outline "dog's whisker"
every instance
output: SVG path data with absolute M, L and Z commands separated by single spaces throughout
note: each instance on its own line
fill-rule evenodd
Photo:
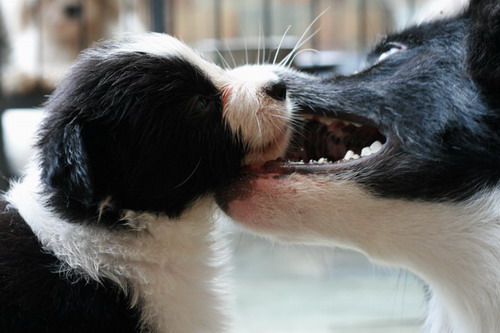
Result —
M 290 60 L 287 66 L 286 64 L 287 69 L 288 68 L 290 68 L 290 67 L 293 63 L 297 56 L 305 52 L 311 52 L 319 54 L 320 52 L 318 50 L 310 48 L 306 48 L 308 49 L 304 49 L 297 52 L 295 54 Z
M 245 63 L 243 64 L 247 65 L 249 64 L 248 48 L 247 41 L 247 40 L 245 36 L 243 38 L 244 42 L 245 56 Z
M 179 184 L 173 187 L 173 189 L 176 189 L 182 186 L 188 182 L 194 175 L 198 169 L 201 163 L 202 159 L 200 156 L 200 160 L 199 158 L 198 162 L 189 176 L 183 181 Z
M 306 28 L 304 32 L 301 36 L 292 50 L 284 59 L 285 63 L 286 65 L 287 60 L 285 60 L 292 56 L 294 52 L 303 45 L 302 41 L 310 30 L 314 25 L 326 12 L 330 10 L 330 7 L 328 7 L 319 14 Z M 313 37 L 316 33 L 316 31 L 313 35 Z M 311 39 L 309 37 L 307 40 Z
M 224 41 L 225 46 L 229 54 L 231 59 L 232 59 L 233 67 L 234 68 L 238 67 L 237 66 L 237 64 L 234 56 L 231 49 L 230 48 L 227 42 L 228 41 Z
M 281 47 L 288 32 L 291 28 L 293 26 L 289 25 L 285 31 L 279 43 L 277 48 L 276 53 L 273 60 L 272 65 L 275 65 L 278 58 Z
M 261 42 L 262 28 L 260 20 L 259 22 L 259 31 L 258 38 L 257 53 L 257 57 L 256 62 L 257 60 L 257 65 L 260 65 L 260 58 L 261 46 Z
M 230 69 L 230 67 L 228 63 L 222 54 L 218 49 L 216 46 L 215 50 L 219 56 L 220 60 L 222 60 L 223 64 L 225 69 Z
M 290 65 L 289 63 L 291 63 L 290 58 L 293 58 L 296 53 L 298 52 L 297 50 L 301 47 L 307 43 L 319 33 L 320 29 L 318 29 L 315 31 L 309 36 L 299 44 L 298 43 L 291 52 L 283 59 L 284 63 L 283 62 L 282 66 L 287 67 L 291 66 Z

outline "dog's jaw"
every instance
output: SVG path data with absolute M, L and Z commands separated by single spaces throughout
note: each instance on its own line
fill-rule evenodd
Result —
M 482 194 L 464 204 L 409 202 L 411 201 L 379 198 L 368 193 L 350 179 L 295 174 L 277 179 L 256 178 L 252 182 L 252 186 L 246 187 L 241 196 L 226 207 L 229 214 L 247 229 L 286 242 L 334 246 L 355 249 L 368 255 L 373 261 L 392 266 L 408 268 L 429 283 L 433 295 L 425 332 L 451 332 L 455 333 L 478 332 L 494 332 L 500 328 L 496 315 L 500 310 L 500 300 L 496 292 L 500 278 L 500 260 L 494 255 L 500 251 L 497 241 L 500 237 L 500 229 L 496 223 L 499 213 L 497 203 L 498 193 Z

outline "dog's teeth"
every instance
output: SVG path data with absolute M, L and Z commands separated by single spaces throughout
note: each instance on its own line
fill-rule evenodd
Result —
M 360 127 L 362 127 L 362 125 L 357 123 L 352 123 L 353 125 L 359 128 Z
M 355 154 L 352 156 L 353 157 L 351 158 L 356 160 L 360 158 L 361 157 L 357 154 Z
M 380 141 L 376 141 L 374 142 L 373 142 L 371 146 L 370 147 L 370 148 L 372 152 L 372 153 L 376 153 L 380 151 L 381 150 L 383 145 L 382 144 Z
M 352 124 L 351 122 L 347 121 L 342 121 L 346 127 L 347 126 L 348 126 Z
M 347 151 L 347 152 L 344 157 L 344 160 L 348 161 L 352 159 L 355 154 L 354 153 L 352 150 L 351 150 Z
M 373 155 L 372 149 L 371 151 L 370 147 L 366 147 L 362 149 L 361 154 L 362 157 L 371 155 L 372 153 Z
M 324 164 L 328 161 L 324 158 L 321 158 L 316 162 L 319 164 Z

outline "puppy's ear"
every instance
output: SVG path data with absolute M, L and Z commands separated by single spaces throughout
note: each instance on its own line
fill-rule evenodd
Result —
M 468 61 L 468 67 L 473 78 L 487 94 L 500 94 L 500 1 L 496 0 L 471 0 L 469 11 L 471 22 L 467 43 Z M 496 97 L 497 103 L 500 99 Z
M 49 189 L 52 200 L 55 200 L 56 207 L 64 207 L 79 211 L 85 215 L 86 211 L 94 204 L 93 184 L 89 168 L 88 157 L 84 145 L 82 129 L 81 125 L 73 123 L 51 131 L 47 131 L 43 134 L 39 144 L 41 149 L 42 169 L 42 180 Z

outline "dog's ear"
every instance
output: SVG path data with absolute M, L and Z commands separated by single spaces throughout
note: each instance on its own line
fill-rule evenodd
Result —
M 496 97 L 500 92 L 500 1 L 496 0 L 471 0 L 468 13 L 470 17 L 471 21 L 470 29 L 467 42 L 468 62 L 468 67 L 473 78 L 487 94 L 496 94 Z
M 65 126 L 46 131 L 42 136 L 39 145 L 41 149 L 42 171 L 42 180 L 46 185 L 51 193 L 52 200 L 58 201 L 58 206 L 64 206 L 71 208 L 84 214 L 94 203 L 93 185 L 89 168 L 88 157 L 84 144 L 81 124 L 70 123 Z

